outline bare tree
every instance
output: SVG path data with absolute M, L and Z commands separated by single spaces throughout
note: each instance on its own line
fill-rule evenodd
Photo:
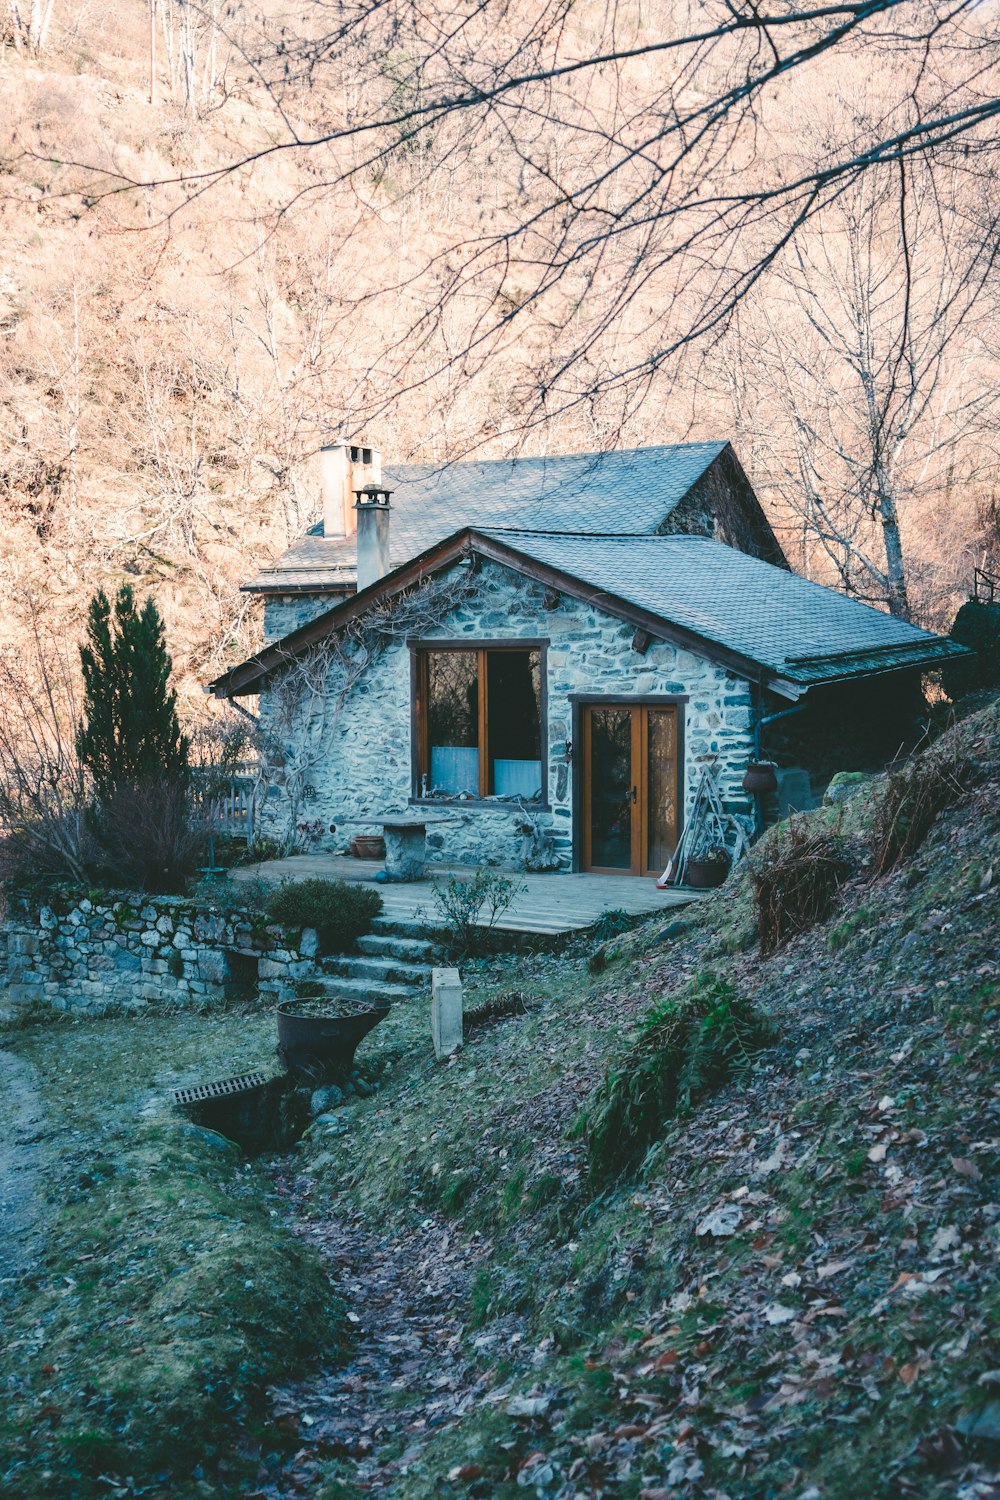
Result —
M 345 404 L 371 418 L 451 367 L 467 381 L 492 364 L 502 366 L 508 395 L 501 421 L 521 434 L 625 386 L 630 407 L 655 385 L 674 354 L 693 339 L 719 335 L 744 297 L 766 277 L 806 225 L 833 209 L 842 193 L 868 173 L 911 160 L 985 176 L 996 149 L 1000 105 L 995 84 L 1000 47 L 992 17 L 972 0 L 860 0 L 763 12 L 755 0 L 713 0 L 646 13 L 611 6 L 594 32 L 581 30 L 558 0 L 531 6 L 481 0 L 470 9 L 447 13 L 409 0 L 361 0 L 331 15 L 325 5 L 306 6 L 297 34 L 286 20 L 251 54 L 244 38 L 244 59 L 276 110 L 274 142 L 185 180 L 187 203 L 233 172 L 260 167 L 279 152 L 310 159 L 310 181 L 294 201 L 350 183 L 372 207 L 386 178 L 457 177 L 480 201 L 480 227 L 407 259 L 393 285 L 363 283 L 344 295 L 345 317 L 373 296 L 405 299 L 406 310 L 373 367 L 367 363 Z M 793 86 L 822 92 L 845 60 L 863 57 L 866 66 L 892 69 L 894 104 L 874 120 L 843 115 L 812 160 L 796 162 L 777 149 Z M 319 128 L 310 93 L 353 68 L 353 84 L 335 123 Z M 460 336 L 447 312 L 461 306 Z
M 0 698 L 5 706 L 0 718 L 0 875 L 56 871 L 84 879 L 87 867 L 86 800 L 84 770 L 76 748 L 76 681 L 67 656 L 44 639 L 35 615 L 29 652 L 0 654 Z
M 1000 401 L 983 343 L 989 312 L 985 289 L 998 257 L 996 210 L 942 194 L 943 180 L 903 162 L 867 175 L 840 196 L 826 217 L 777 261 L 769 295 L 743 307 L 734 339 L 759 396 L 755 450 L 758 466 L 787 511 L 800 522 L 807 545 L 820 548 L 843 588 L 906 619 L 913 613 L 906 532 L 912 545 L 922 499 L 960 486 L 977 437 L 997 429 Z
M 9 0 L 6 5 L 8 34 L 14 47 L 36 56 L 44 50 L 46 44 L 54 10 L 55 0 Z

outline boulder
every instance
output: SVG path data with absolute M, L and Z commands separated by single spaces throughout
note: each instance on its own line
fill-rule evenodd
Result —
M 864 772 L 839 772 L 834 775 L 824 792 L 823 801 L 823 806 L 833 806 L 845 801 L 855 794 L 859 789 L 871 780 L 871 776 Z

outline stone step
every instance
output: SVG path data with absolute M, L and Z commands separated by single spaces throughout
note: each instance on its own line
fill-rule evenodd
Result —
M 397 959 L 360 955 L 327 956 L 321 963 L 323 974 L 328 975 L 368 981 L 374 984 L 388 983 L 416 988 L 428 986 L 432 978 L 429 965 L 408 963 Z
M 414 999 L 417 991 L 411 986 L 337 976 L 322 977 L 317 981 L 324 995 L 339 999 L 346 999 L 371 1003 L 382 1001 L 389 1003 L 409 1002 Z
M 419 964 L 431 964 L 435 954 L 435 944 L 428 940 L 385 933 L 374 932 L 358 939 L 357 946 L 362 954 L 376 957 L 400 959 Z
M 370 931 L 371 936 L 403 938 L 409 940 L 426 941 L 434 926 L 430 920 L 413 917 L 394 917 L 380 916 L 373 919 Z

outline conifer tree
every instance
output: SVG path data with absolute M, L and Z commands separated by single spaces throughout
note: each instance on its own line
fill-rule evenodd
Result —
M 103 590 L 97 591 L 88 608 L 87 638 L 80 648 L 84 685 L 84 711 L 77 737 L 78 751 L 93 780 L 97 802 L 104 803 L 121 789 L 157 782 L 180 782 L 187 777 L 189 741 L 181 734 L 176 709 L 176 693 L 169 685 L 172 662 L 166 649 L 163 622 L 151 597 L 139 611 L 130 585 L 122 585 L 112 605 Z

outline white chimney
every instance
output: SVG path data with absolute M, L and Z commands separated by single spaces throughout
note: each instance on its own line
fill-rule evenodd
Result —
M 323 535 L 329 537 L 345 537 L 353 534 L 356 529 L 354 498 L 355 492 L 368 486 L 381 484 L 381 455 L 379 450 L 343 442 L 322 446 L 320 453 L 320 463 L 323 516 Z
M 320 448 L 320 465 L 323 517 L 323 534 L 327 537 L 343 537 L 353 530 L 353 519 L 352 470 L 349 445 L 340 442 Z
M 389 547 L 390 491 L 373 484 L 357 489 L 354 511 L 357 528 L 357 587 L 358 593 L 376 582 L 391 570 Z

